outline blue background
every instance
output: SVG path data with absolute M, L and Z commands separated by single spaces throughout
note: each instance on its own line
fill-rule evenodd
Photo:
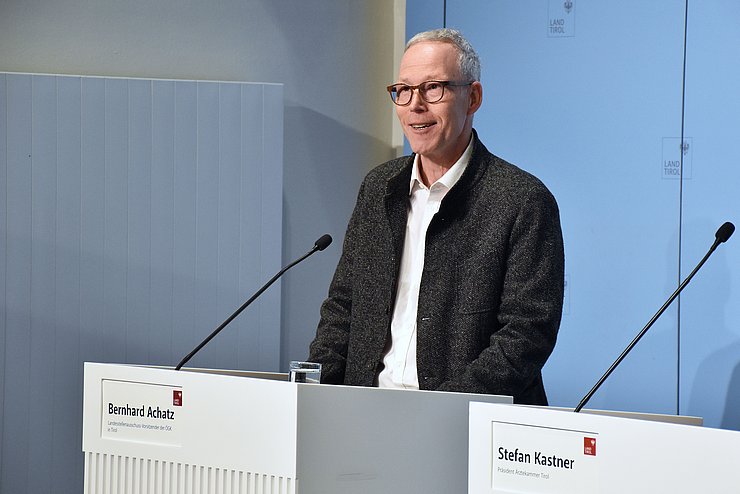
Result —
M 574 407 L 707 251 L 723 221 L 738 222 L 740 173 L 735 145 L 740 135 L 740 63 L 740 5 L 733 1 L 573 2 L 571 13 L 564 13 L 564 1 L 449 0 L 445 2 L 411 1 L 407 2 L 407 34 L 443 26 L 460 29 L 478 50 L 483 65 L 484 104 L 474 123 L 488 149 L 540 177 L 554 193 L 560 205 L 566 249 L 566 303 L 558 345 L 544 371 L 551 404 Z M 720 249 L 589 403 L 592 408 L 703 416 L 707 426 L 740 429 L 740 251 L 736 237 Z M 567 18 L 565 36 L 554 37 L 550 31 L 551 19 Z M 683 166 L 683 180 L 662 173 L 666 160 Z M 680 146 L 682 134 L 689 146 L 682 158 Z

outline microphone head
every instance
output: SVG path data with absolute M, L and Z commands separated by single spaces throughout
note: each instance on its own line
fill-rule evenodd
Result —
M 734 232 L 735 228 L 734 224 L 730 222 L 725 222 L 717 231 L 715 235 L 717 243 L 723 243 L 729 239 Z
M 317 250 L 322 251 L 329 246 L 332 242 L 332 238 L 329 234 L 325 234 L 322 236 L 316 241 L 314 246 Z

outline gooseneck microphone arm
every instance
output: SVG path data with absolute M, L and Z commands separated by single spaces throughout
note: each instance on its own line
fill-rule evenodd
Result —
M 580 402 L 574 410 L 577 414 L 581 410 L 605 381 L 630 352 L 634 347 L 680 293 L 720 244 L 726 241 L 733 233 L 735 229 L 734 225 L 729 222 L 725 222 L 717 231 L 715 235 L 715 241 L 706 254 L 693 270 L 679 286 L 663 305 L 620 355 L 593 387 Z
M 270 286 L 288 270 L 318 251 L 322 251 L 331 244 L 332 240 L 331 235 L 325 234 L 316 241 L 312 249 L 296 260 L 284 267 L 222 323 L 205 339 L 178 363 L 174 370 L 179 370 L 198 352 L 216 336 L 247 307 L 265 291 Z

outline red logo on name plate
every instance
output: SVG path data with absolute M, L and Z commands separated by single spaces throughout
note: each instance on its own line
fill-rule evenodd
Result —
M 182 406 L 182 390 L 173 390 L 173 406 Z
M 584 453 L 585 455 L 596 456 L 596 438 L 584 437 Z

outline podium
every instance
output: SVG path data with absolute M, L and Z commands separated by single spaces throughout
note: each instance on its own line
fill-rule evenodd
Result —
M 284 374 L 265 374 L 191 369 L 178 371 L 143 366 L 85 363 L 82 448 L 85 456 L 84 494 L 154 493 L 217 494 L 267 494 L 438 493 L 465 492 L 468 472 L 468 411 L 470 402 L 511 403 L 511 397 L 427 391 L 397 390 L 291 383 Z
M 740 433 L 676 423 L 656 422 L 656 417 L 646 420 L 617 416 L 576 413 L 536 407 L 517 407 L 479 403 L 470 403 L 470 465 L 468 490 L 470 494 L 502 494 L 507 493 L 536 494 L 578 494 L 719 493 L 740 492 L 737 479 L 734 475 L 740 453 Z

